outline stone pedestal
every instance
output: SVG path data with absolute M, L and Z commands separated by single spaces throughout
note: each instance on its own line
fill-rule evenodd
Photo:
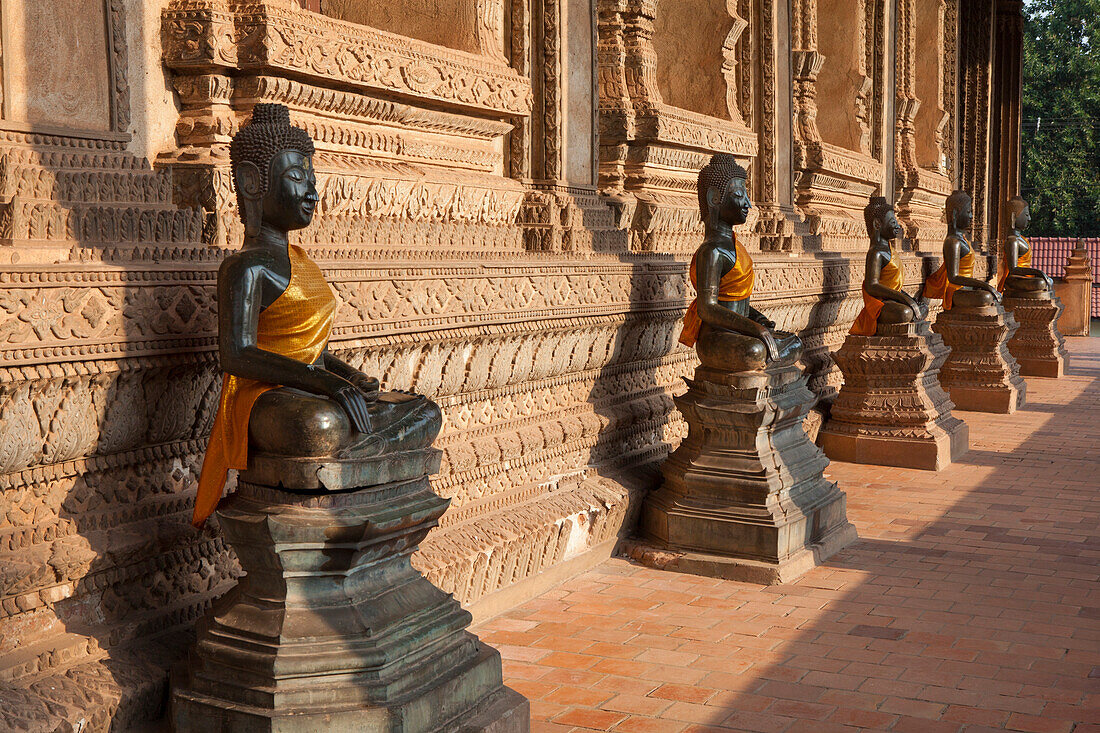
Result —
M 689 425 L 689 435 L 662 466 L 664 484 L 647 498 L 642 510 L 641 539 L 628 545 L 629 554 L 638 561 L 656 567 L 730 579 L 770 584 L 792 580 L 856 539 L 856 530 L 846 519 L 846 495 L 821 474 L 829 461 L 807 437 L 801 423 L 815 401 L 799 368 L 774 365 L 763 371 L 733 373 L 698 367 L 686 394 L 674 400 Z
M 1055 283 L 1055 294 L 1064 306 L 1057 323 L 1058 331 L 1067 336 L 1086 336 L 1090 335 L 1091 317 L 1091 297 L 1093 274 L 1089 256 L 1083 242 L 1079 239 L 1075 250 L 1070 254 L 1062 280 Z
M 833 357 L 844 376 L 844 383 L 831 409 L 829 421 L 821 431 L 818 442 L 830 460 L 939 471 L 968 451 L 968 429 L 965 423 L 951 415 L 952 402 L 939 383 L 939 372 L 949 353 L 940 336 L 931 331 L 926 320 L 911 324 L 879 325 L 877 334 L 872 336 L 850 335 Z
M 1008 349 L 1019 365 L 1021 375 L 1058 378 L 1064 375 L 1066 355 L 1064 340 L 1057 327 L 1056 323 L 1063 306 L 1057 298 L 1019 298 L 1006 291 L 1002 300 L 1003 307 L 1018 323 L 1019 327 L 1008 343 Z
M 449 504 L 430 489 L 427 476 L 438 468 L 439 452 L 429 449 L 368 461 L 302 460 L 252 455 L 250 470 L 241 474 L 238 490 L 217 511 L 220 524 L 247 574 L 202 621 L 186 667 L 174 671 L 171 716 L 176 733 L 222 731 L 461 732 L 525 733 L 529 728 L 528 701 L 502 684 L 500 655 L 466 630 L 472 617 L 449 595 L 439 590 L 412 568 L 409 558 Z
M 948 393 L 956 408 L 961 410 L 1009 414 L 1024 406 L 1027 385 L 1019 374 L 1019 366 L 1007 347 L 1007 343 L 1019 326 L 998 302 L 989 306 L 970 307 L 957 304 L 951 309 L 940 313 L 933 327 L 951 350 L 940 372 L 940 383 Z

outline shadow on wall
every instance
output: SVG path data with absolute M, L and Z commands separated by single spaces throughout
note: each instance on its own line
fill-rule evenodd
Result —
M 602 424 L 598 438 L 588 457 L 588 465 L 594 472 L 614 478 L 613 490 L 626 493 L 619 499 L 624 505 L 615 518 L 610 539 L 628 536 L 635 531 L 641 503 L 646 493 L 660 485 L 660 476 L 657 467 L 686 433 L 686 427 L 673 404 L 672 394 L 685 390 L 681 377 L 689 373 L 696 363 L 695 356 L 678 343 L 683 313 L 682 307 L 669 308 L 661 302 L 666 300 L 666 281 L 677 267 L 677 259 L 671 254 L 625 252 L 619 255 L 619 261 L 629 267 L 629 300 L 614 337 L 606 346 L 607 352 L 588 398 Z
M 19 286 L 4 288 L 2 309 L 5 340 L 43 349 L 2 374 L 7 399 L 0 406 L 0 470 L 9 527 L 0 526 L 14 554 L 0 557 L 0 729 L 61 727 L 125 730 L 162 714 L 167 668 L 188 642 L 194 622 L 230 583 L 237 564 L 212 528 L 199 534 L 189 526 L 194 481 L 216 400 L 213 283 L 218 254 L 202 246 L 200 214 L 173 206 L 171 177 L 118 148 L 38 135 L 32 147 L 17 145 L 3 151 L 7 183 L 14 188 L 15 236 L 29 263 L 43 252 L 62 264 L 30 266 Z M 35 28 L 52 17 L 46 6 L 28 2 L 12 6 L 23 11 L 22 28 Z M 19 60 L 9 45 L 4 61 L 13 67 L 43 67 L 30 43 Z M 121 11 L 112 15 L 115 48 L 127 38 Z M 127 13 L 138 38 L 146 37 L 143 13 Z M 152 83 L 149 74 L 128 74 L 139 86 Z M 122 90 L 143 100 L 144 89 Z

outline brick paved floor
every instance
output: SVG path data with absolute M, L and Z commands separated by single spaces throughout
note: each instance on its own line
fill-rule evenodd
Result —
M 1028 379 L 1028 407 L 1012 416 L 959 413 L 970 425 L 971 449 L 961 462 L 940 473 L 833 463 L 828 473 L 848 493 L 848 510 L 862 540 L 793 584 L 765 587 L 650 570 L 617 558 L 476 629 L 503 653 L 507 683 L 531 699 L 535 733 L 599 730 L 672 733 L 687 731 L 852 731 L 864 729 L 922 733 L 999 730 L 1100 733 L 1100 404 L 1100 338 L 1070 340 L 1071 374 L 1060 380 Z

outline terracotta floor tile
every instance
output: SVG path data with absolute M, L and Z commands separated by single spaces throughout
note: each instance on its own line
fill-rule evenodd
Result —
M 554 718 L 552 722 L 563 724 L 567 724 L 600 730 L 609 730 L 628 716 L 624 714 L 598 710 L 591 710 L 580 708 L 575 708 L 560 714 Z
M 649 693 L 649 697 L 678 701 L 697 703 L 704 703 L 716 694 L 719 690 L 689 685 L 667 683 Z
M 970 452 L 940 473 L 833 462 L 826 472 L 848 495 L 848 514 L 861 540 L 792 583 L 768 587 L 652 570 L 616 557 L 475 630 L 503 655 L 506 682 L 531 697 L 535 733 L 598 730 L 681 733 L 889 730 L 893 733 L 976 733 L 1005 729 L 1036 733 L 1100 733 L 1100 492 L 1095 491 L 1100 462 L 1100 339 L 1069 339 L 1070 367 L 1062 380 L 1028 378 L 1027 406 L 1012 415 L 957 413 L 970 427 Z

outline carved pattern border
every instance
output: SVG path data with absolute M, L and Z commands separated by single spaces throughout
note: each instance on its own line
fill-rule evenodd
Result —
M 116 132 L 127 134 L 131 119 L 131 99 L 129 83 L 129 65 L 124 4 L 124 0 L 109 0 L 109 45 L 111 53 L 112 126 Z
M 532 105 L 530 82 L 500 60 L 459 51 L 311 13 L 299 13 L 290 6 L 254 0 L 224 4 L 219 0 L 172 0 L 162 17 L 164 58 L 168 67 L 186 74 L 222 68 L 255 71 L 268 69 L 322 80 L 328 84 L 338 82 L 374 90 L 448 102 L 509 117 L 529 115 Z

